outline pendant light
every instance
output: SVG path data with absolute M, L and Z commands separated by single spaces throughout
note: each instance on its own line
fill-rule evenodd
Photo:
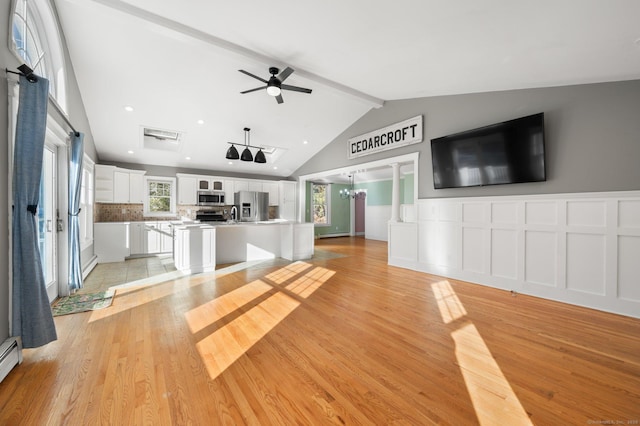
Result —
M 240 156 L 235 146 L 236 144 L 232 142 L 227 142 L 232 145 L 227 151 L 226 158 L 230 160 L 235 160 L 239 159 L 242 161 L 250 162 L 254 161 L 257 163 L 263 164 L 266 163 L 266 157 L 263 151 L 263 147 L 256 147 L 250 145 L 250 128 L 244 128 L 245 135 L 244 148 Z M 258 151 L 255 156 L 255 161 L 253 154 L 249 148 L 258 148 Z
M 240 158 L 239 154 L 237 150 L 233 144 L 232 144 L 230 148 L 227 151 L 226 155 L 226 159 L 232 160 L 236 160 Z

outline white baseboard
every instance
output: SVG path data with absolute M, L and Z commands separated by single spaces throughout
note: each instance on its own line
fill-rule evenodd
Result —
M 83 281 L 95 267 L 98 263 L 98 259 L 96 255 L 94 255 L 82 272 L 82 275 Z

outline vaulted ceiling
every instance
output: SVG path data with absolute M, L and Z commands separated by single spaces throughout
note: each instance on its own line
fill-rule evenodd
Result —
M 430 0 L 364 1 L 287 1 L 283 0 L 230 2 L 204 0 L 55 0 L 99 157 L 105 160 L 287 177 L 373 107 L 381 108 L 385 100 L 620 80 L 640 78 L 640 3 L 636 0 L 539 0 L 530 2 L 499 0 L 449 2 Z M 239 93 L 264 84 L 238 71 L 242 69 L 268 80 L 270 66 L 296 69 L 285 83 L 313 89 L 311 94 L 284 91 L 282 105 L 264 91 Z M 225 160 L 228 142 L 245 143 L 244 127 L 251 128 L 249 144 L 276 148 L 264 164 Z M 168 151 L 144 148 L 142 133 L 144 127 L 181 132 L 180 143 Z

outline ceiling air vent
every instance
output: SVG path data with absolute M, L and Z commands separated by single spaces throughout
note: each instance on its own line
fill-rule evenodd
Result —
M 181 144 L 181 138 L 182 134 L 178 131 L 174 131 L 151 128 L 143 127 L 143 148 L 148 149 L 176 152 L 180 150 Z

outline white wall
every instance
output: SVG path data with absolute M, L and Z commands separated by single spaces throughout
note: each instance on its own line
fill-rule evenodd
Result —
M 417 222 L 390 226 L 389 263 L 398 266 L 578 305 L 640 318 L 640 191 L 622 192 L 557 194 L 547 195 L 430 199 L 418 200 Z

